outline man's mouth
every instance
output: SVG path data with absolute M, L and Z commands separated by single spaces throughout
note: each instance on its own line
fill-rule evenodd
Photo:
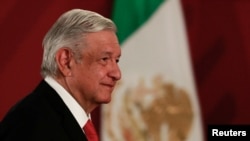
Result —
M 104 83 L 103 85 L 113 88 L 115 85 L 115 83 Z

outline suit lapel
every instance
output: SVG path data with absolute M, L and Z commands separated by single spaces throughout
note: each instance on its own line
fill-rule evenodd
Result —
M 55 113 L 56 117 L 62 126 L 62 130 L 65 131 L 65 132 L 72 141 L 87 141 L 87 140 L 81 128 L 75 119 L 72 114 L 63 101 L 54 89 L 51 87 L 43 80 L 36 89 L 35 91 L 41 95 L 45 96 L 45 98 L 51 106 L 51 107 Z

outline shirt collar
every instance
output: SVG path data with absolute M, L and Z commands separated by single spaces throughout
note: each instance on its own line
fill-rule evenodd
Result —
M 62 99 L 71 112 L 78 123 L 80 127 L 83 127 L 86 123 L 89 118 L 90 118 L 90 113 L 88 116 L 86 113 L 76 100 L 72 97 L 72 95 L 61 86 L 56 80 L 51 77 L 46 76 L 44 80 L 55 90 Z

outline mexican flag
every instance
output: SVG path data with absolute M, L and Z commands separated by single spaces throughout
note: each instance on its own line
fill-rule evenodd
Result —
M 102 141 L 203 141 L 203 129 L 201 121 L 201 115 L 190 59 L 189 49 L 186 34 L 184 20 L 180 0 L 115 0 L 113 15 L 113 19 L 118 28 L 118 35 L 122 50 L 122 56 L 119 64 L 122 72 L 122 78 L 114 91 L 111 103 L 102 107 L 101 137 Z

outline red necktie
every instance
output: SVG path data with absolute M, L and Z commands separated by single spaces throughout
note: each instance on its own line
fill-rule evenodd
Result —
M 87 137 L 88 141 L 98 141 L 98 137 L 93 124 L 91 121 L 92 120 L 88 120 L 86 124 L 84 125 L 83 129 Z

